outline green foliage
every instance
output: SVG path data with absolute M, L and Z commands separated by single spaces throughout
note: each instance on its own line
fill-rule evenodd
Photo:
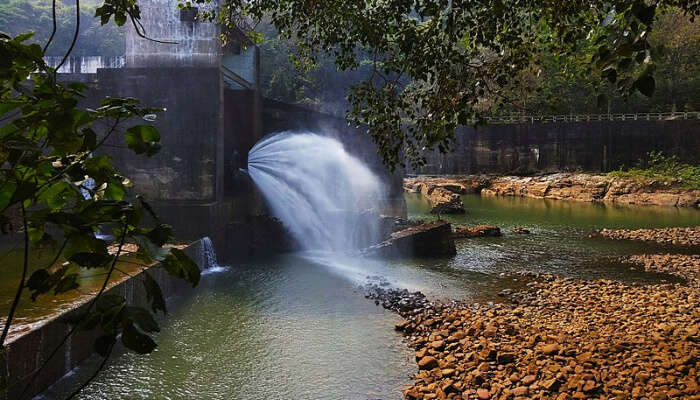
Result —
M 96 109 L 80 108 L 78 100 L 86 86 L 79 84 L 63 85 L 56 80 L 55 72 L 44 63 L 42 46 L 28 42 L 31 33 L 13 37 L 0 33 L 0 117 L 3 124 L 0 128 L 0 223 L 7 234 L 16 231 L 25 234 L 27 250 L 54 249 L 56 256 L 48 266 L 36 269 L 26 281 L 22 277 L 17 298 L 26 287 L 33 299 L 51 292 L 57 294 L 76 289 L 79 285 L 79 269 L 106 269 L 106 278 L 102 289 L 85 314 L 74 323 L 82 329 L 99 328 L 102 334 L 95 345 L 98 352 L 106 355 L 120 333 L 124 345 L 135 352 L 148 353 L 156 347 L 149 334 L 159 329 L 149 309 L 126 306 L 126 300 L 121 296 L 102 294 L 126 243 L 138 243 L 138 254 L 144 262 L 163 261 L 167 271 L 195 285 L 199 280 L 199 268 L 183 251 L 164 247 L 173 237 L 172 227 L 161 222 L 150 206 L 141 197 L 134 203 L 127 194 L 131 182 L 116 170 L 109 156 L 99 154 L 100 146 L 112 135 L 118 134 L 125 123 L 130 125 L 124 131 L 126 146 L 137 154 L 153 155 L 160 149 L 160 134 L 150 123 L 161 110 L 143 106 L 134 98 L 105 98 Z M 145 275 L 144 285 L 152 312 L 166 311 L 161 289 L 149 275 Z M 94 236 L 98 230 L 110 231 L 117 240 Z M 0 340 L 0 345 L 4 342 L 12 316 L 12 310 Z M 23 270 L 27 271 L 27 254 Z
M 643 179 L 657 179 L 675 182 L 681 186 L 696 189 L 700 189 L 700 166 L 695 166 L 679 162 L 677 156 L 666 157 L 661 151 L 655 152 L 653 151 L 648 153 L 646 159 L 640 159 L 635 167 L 627 169 L 623 168 L 609 173 L 610 176 Z
M 658 10 L 675 6 L 694 16 L 700 12 L 698 1 L 664 0 L 648 4 L 642 0 L 593 1 L 579 2 L 473 0 L 468 1 L 404 0 L 387 2 L 359 1 L 351 2 L 335 0 L 319 2 L 305 0 L 261 1 L 225 0 L 217 21 L 232 29 L 250 30 L 250 20 L 257 21 L 267 18 L 286 39 L 293 39 L 298 56 L 314 61 L 323 56 L 332 57 L 339 71 L 356 70 L 370 63 L 371 71 L 365 79 L 352 87 L 349 93 L 350 111 L 347 116 L 352 123 L 366 124 L 386 164 L 392 167 L 409 163 L 417 167 L 426 162 L 422 154 L 427 149 L 449 150 L 454 140 L 456 126 L 483 122 L 484 115 L 514 102 L 512 89 L 521 86 L 523 74 L 535 65 L 543 51 L 559 59 L 562 65 L 577 59 L 583 45 L 591 48 L 591 56 L 584 62 L 587 74 L 608 85 L 613 94 L 626 98 L 650 95 L 658 86 L 655 75 L 657 61 L 663 51 L 649 41 Z M 607 102 L 608 92 L 597 93 L 597 83 L 591 90 L 602 105 Z
M 10 0 L 0 2 L 0 31 L 7 33 L 14 36 L 29 31 L 34 31 L 35 35 L 32 40 L 42 44 L 46 43 L 52 31 L 52 2 L 39 0 Z M 96 0 L 83 0 L 81 4 L 81 25 L 78 43 L 72 54 L 78 56 L 92 56 L 96 55 L 111 56 L 119 56 L 125 54 L 125 39 L 123 30 L 119 29 L 115 26 L 101 26 L 100 21 L 94 18 L 97 5 Z M 73 3 L 56 1 L 57 31 L 52 43 L 47 49 L 46 56 L 62 56 L 69 47 L 75 27 L 75 7 Z
M 648 112 L 689 111 L 700 109 L 700 98 L 696 95 L 700 89 L 700 24 L 693 22 L 677 8 L 667 8 L 660 11 L 648 38 L 651 48 L 657 52 L 654 64 L 654 79 L 642 79 L 638 85 L 643 91 L 655 87 L 653 96 L 649 97 L 636 93 L 626 95 L 616 89 L 616 85 L 625 75 L 624 71 L 631 68 L 634 60 L 628 56 L 619 61 L 619 67 L 606 69 L 602 81 L 591 69 L 591 61 L 599 50 L 595 40 L 585 40 L 579 44 L 577 53 L 566 57 L 553 53 L 546 47 L 540 48 L 533 64 L 520 74 L 520 84 L 511 88 L 508 94 L 514 104 L 502 104 L 501 108 L 489 111 L 498 114 L 524 113 L 529 114 L 567 114 Z M 605 31 L 600 28 L 592 36 L 601 37 Z

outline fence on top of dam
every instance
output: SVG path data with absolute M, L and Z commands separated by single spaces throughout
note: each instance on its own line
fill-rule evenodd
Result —
M 700 111 L 688 111 L 684 112 L 657 112 L 635 113 L 615 113 L 593 114 L 574 114 L 552 115 L 506 115 L 485 117 L 486 124 L 507 124 L 559 122 L 580 122 L 603 121 L 661 121 L 684 120 L 691 120 L 700 119 Z

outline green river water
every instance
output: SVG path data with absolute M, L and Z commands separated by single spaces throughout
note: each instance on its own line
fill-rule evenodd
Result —
M 665 250 L 648 244 L 587 239 L 588 233 L 601 228 L 632 228 L 700 225 L 700 211 L 674 208 L 624 208 L 561 201 L 463 196 L 467 214 L 443 217 L 457 224 L 489 223 L 503 227 L 504 237 L 457 240 L 457 256 L 438 259 L 416 259 L 388 262 L 323 254 L 298 253 L 261 259 L 204 275 L 193 296 L 173 299 L 169 316 L 163 322 L 163 331 L 156 336 L 159 348 L 147 357 L 120 352 L 107 365 L 105 369 L 77 398 L 84 399 L 399 399 L 401 388 L 416 369 L 412 353 L 392 327 L 400 319 L 364 298 L 358 286 L 377 277 L 383 277 L 394 286 L 422 291 L 432 297 L 489 301 L 501 289 L 518 285 L 514 278 L 501 276 L 501 272 L 522 271 L 546 272 L 581 278 L 610 278 L 639 283 L 673 280 L 668 276 L 642 273 L 614 261 L 617 256 Z M 89 365 L 79 369 L 45 394 L 45 399 L 60 396 L 91 372 Z M 433 219 L 424 200 L 415 195 L 407 194 L 410 217 Z M 518 235 L 509 233 L 513 226 L 527 227 L 532 234 Z

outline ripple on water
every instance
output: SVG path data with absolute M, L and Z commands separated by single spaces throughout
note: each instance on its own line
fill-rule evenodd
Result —
M 464 196 L 467 215 L 444 217 L 455 223 L 469 224 L 486 223 L 501 226 L 505 234 L 502 238 L 463 239 L 457 242 L 458 255 L 449 258 L 384 261 L 302 254 L 276 257 L 240 265 L 204 276 L 195 296 L 177 301 L 157 337 L 159 348 L 153 354 L 143 357 L 126 354 L 119 354 L 79 398 L 85 399 L 158 398 L 257 399 L 261 398 L 334 399 L 401 398 L 400 390 L 415 369 L 411 351 L 404 346 L 392 327 L 399 317 L 378 307 L 357 293 L 357 284 L 369 276 L 382 276 L 393 286 L 422 291 L 433 296 L 471 299 L 513 285 L 512 277 L 500 277 L 502 272 L 527 271 L 561 274 L 576 277 L 598 277 L 640 282 L 657 281 L 666 277 L 634 271 L 610 260 L 620 255 L 649 251 L 645 244 L 585 239 L 594 229 L 700 225 L 700 212 L 694 210 L 621 209 L 588 204 L 521 199 L 483 198 L 477 196 Z M 432 218 L 417 198 L 408 197 L 412 217 Z M 525 226 L 532 234 L 518 235 L 508 233 L 512 226 Z

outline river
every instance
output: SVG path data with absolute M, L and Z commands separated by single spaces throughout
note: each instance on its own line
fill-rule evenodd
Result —
M 588 234 L 599 228 L 640 228 L 700 225 L 700 211 L 692 209 L 615 207 L 585 203 L 514 198 L 493 198 L 470 195 L 463 197 L 467 214 L 442 217 L 456 224 L 488 223 L 501 226 L 504 237 L 457 240 L 457 256 L 438 259 L 415 259 L 388 262 L 318 253 L 300 253 L 271 257 L 233 265 L 221 272 L 205 274 L 194 296 L 174 299 L 162 330 L 156 337 L 159 347 L 151 355 L 143 356 L 120 352 L 78 398 L 91 399 L 399 399 L 401 388 L 416 369 L 412 354 L 392 327 L 400 319 L 364 298 L 360 285 L 366 282 L 387 282 L 391 285 L 422 291 L 432 297 L 488 301 L 497 298 L 496 293 L 504 288 L 518 286 L 518 279 L 501 273 L 523 271 L 544 272 L 580 278 L 609 278 L 640 284 L 674 279 L 669 276 L 645 273 L 616 262 L 618 256 L 664 249 L 640 243 L 607 241 L 587 238 Z M 411 218 L 433 219 L 424 200 L 417 195 L 406 194 Z M 91 371 L 85 366 L 47 392 L 46 397 L 59 396 Z M 524 226 L 531 234 L 514 234 L 509 231 L 515 226 Z

